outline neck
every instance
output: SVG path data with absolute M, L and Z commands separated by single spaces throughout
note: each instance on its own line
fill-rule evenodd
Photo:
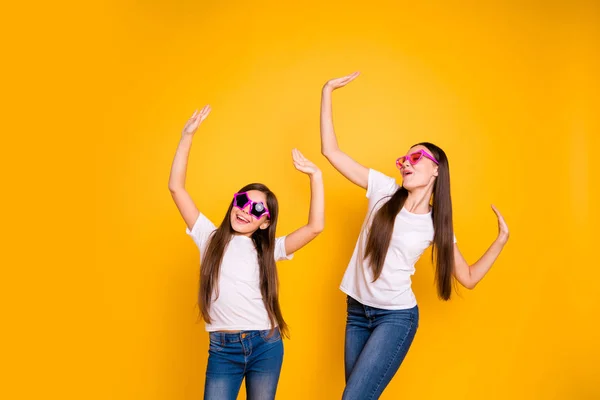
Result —
M 254 232 L 245 233 L 241 233 L 236 231 L 232 229 L 233 232 L 233 236 L 239 236 L 251 238 Z
M 430 184 L 424 187 L 414 189 L 408 192 L 408 196 L 405 202 L 404 207 L 409 212 L 417 214 L 426 214 L 430 212 L 430 201 L 433 191 L 433 181 Z

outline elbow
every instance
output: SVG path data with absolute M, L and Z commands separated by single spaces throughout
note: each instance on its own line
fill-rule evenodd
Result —
M 168 187 L 171 194 L 171 195 L 175 195 L 181 191 L 184 190 L 184 187 L 170 183 L 169 183 Z
M 331 159 L 334 155 L 339 149 L 334 149 L 326 148 L 322 147 L 321 152 L 322 155 L 330 161 L 331 161 Z
M 323 232 L 324 228 L 324 224 L 319 224 L 317 225 L 309 226 L 310 229 L 312 234 L 316 237 L 318 235 Z
M 462 285 L 466 288 L 470 290 L 472 290 L 476 287 L 478 282 L 474 281 L 468 281 L 470 282 L 466 282 Z

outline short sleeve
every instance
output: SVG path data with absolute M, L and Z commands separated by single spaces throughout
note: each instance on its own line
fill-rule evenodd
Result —
M 285 240 L 286 236 L 282 236 L 284 237 L 280 237 L 276 238 L 275 248 L 274 252 L 274 256 L 276 261 L 286 260 L 290 260 L 293 258 L 293 254 L 288 255 L 286 254 L 285 245 Z
M 395 179 L 371 168 L 369 171 L 367 192 L 366 197 L 370 199 L 374 197 L 378 197 L 380 198 L 394 194 L 398 189 L 399 187 Z
M 216 226 L 205 216 L 200 212 L 199 215 L 192 229 L 186 228 L 186 232 L 194 241 L 201 253 L 203 252 L 207 243 L 211 233 L 216 230 Z

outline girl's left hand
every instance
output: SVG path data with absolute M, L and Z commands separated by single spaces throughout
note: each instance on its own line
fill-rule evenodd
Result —
M 508 241 L 509 237 L 509 230 L 507 225 L 503 217 L 496 207 L 493 205 L 491 206 L 497 217 L 498 221 L 498 240 L 504 245 Z
M 310 176 L 320 172 L 320 169 L 313 163 L 302 155 L 300 151 L 294 148 L 292 151 L 293 162 L 296 169 Z
M 184 127 L 182 134 L 183 136 L 188 135 L 194 135 L 200 124 L 206 119 L 209 114 L 211 110 L 210 105 L 205 105 L 200 111 L 196 110 L 188 121 Z

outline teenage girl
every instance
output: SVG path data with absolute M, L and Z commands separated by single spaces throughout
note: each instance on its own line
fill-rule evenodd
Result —
M 278 214 L 278 203 L 274 193 L 263 184 L 253 183 L 245 186 L 234 193 L 221 223 L 217 226 L 201 213 L 185 188 L 187 162 L 194 134 L 203 120 L 209 115 L 210 107 L 206 106 L 199 112 L 195 112 L 185 125 L 171 168 L 169 187 L 174 201 L 187 226 L 187 234 L 191 236 L 201 252 L 199 305 L 210 339 L 204 398 L 212 400 L 236 399 L 243 379 L 246 383 L 247 398 L 257 400 L 274 399 L 283 359 L 282 336 L 287 336 L 287 325 L 283 318 L 278 299 L 278 279 L 276 261 L 291 259 L 293 254 L 315 238 L 324 228 L 324 192 L 321 171 L 298 151 L 293 149 L 293 166 L 310 177 L 311 197 L 308 223 L 286 236 L 276 237 Z M 252 168 L 251 164 L 246 164 L 243 168 Z M 209 199 L 208 192 L 202 202 Z
M 472 290 L 490 269 L 508 240 L 509 230 L 497 208 L 491 206 L 498 219 L 499 232 L 497 238 L 478 261 L 469 266 L 459 251 L 453 231 L 452 206 L 450 194 L 450 176 L 448 160 L 443 150 L 431 143 L 420 143 L 410 148 L 407 153 L 395 161 L 402 177 L 402 185 L 398 186 L 395 179 L 358 163 L 339 148 L 333 126 L 332 115 L 332 92 L 358 77 L 358 72 L 344 77 L 330 80 L 323 86 L 321 108 L 321 152 L 338 171 L 353 183 L 365 189 L 369 203 L 367 216 L 353 254 L 342 281 L 340 289 L 347 294 L 347 319 L 345 341 L 345 371 L 346 385 L 342 399 L 366 400 L 378 398 L 399 368 L 413 340 L 418 326 L 419 314 L 416 300 L 411 288 L 411 277 L 415 271 L 415 264 L 426 249 L 432 244 L 436 261 L 435 272 L 438 296 L 447 301 L 451 296 L 453 279 Z

